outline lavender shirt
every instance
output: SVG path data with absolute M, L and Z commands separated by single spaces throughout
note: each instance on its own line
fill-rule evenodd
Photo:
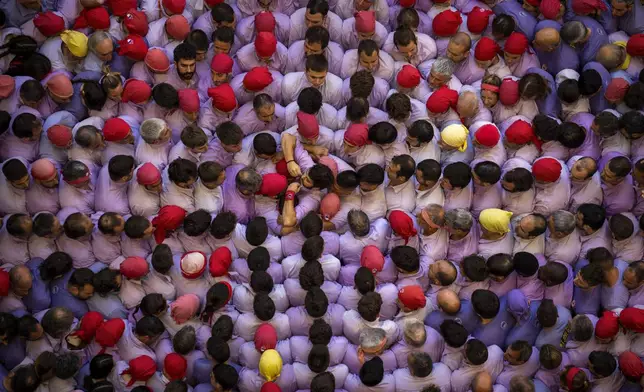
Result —
M 580 60 L 576 55 L 575 50 L 562 40 L 561 40 L 558 46 L 553 51 L 549 52 L 541 50 L 535 46 L 534 49 L 542 65 L 546 65 L 546 70 L 553 75 L 555 75 L 565 69 L 579 70 Z M 535 29 L 535 33 L 545 28 L 553 28 L 560 32 L 561 24 L 551 20 L 543 20 L 536 24 Z M 595 36 L 591 36 L 592 38 L 588 41 L 593 41 Z
M 573 292 L 573 281 L 575 276 L 570 265 L 561 263 L 568 269 L 568 276 L 565 282 L 561 284 L 549 287 L 545 287 L 544 299 L 552 299 L 555 305 L 565 306 L 569 306 L 572 300 Z

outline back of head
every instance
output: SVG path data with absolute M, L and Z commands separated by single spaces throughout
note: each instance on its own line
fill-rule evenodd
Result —
M 591 229 L 595 231 L 600 229 L 603 225 L 605 221 L 606 217 L 606 213 L 605 209 L 601 206 L 596 204 L 586 203 L 578 207 L 577 213 L 583 216 L 582 222 L 582 226 L 587 226 Z
M 557 94 L 560 100 L 565 103 L 570 104 L 575 103 L 580 97 L 579 85 L 577 80 L 573 79 L 568 79 L 559 84 L 557 90 Z
M 59 338 L 69 331 L 74 321 L 74 317 L 72 312 L 69 309 L 61 307 L 53 307 L 46 312 L 41 321 L 43 329 L 46 333 L 54 338 Z
M 167 109 L 174 109 L 179 107 L 179 99 L 177 90 L 171 85 L 167 83 L 158 83 L 152 90 L 152 97 L 155 103 L 161 107 Z
M 525 277 L 529 277 L 534 275 L 538 271 L 539 267 L 539 263 L 537 258 L 532 254 L 528 252 L 517 252 L 513 257 L 513 264 L 514 268 L 518 275 Z
M 73 266 L 73 259 L 67 253 L 61 252 L 54 252 L 46 258 L 39 268 L 40 276 L 43 281 L 50 281 L 65 274 L 71 270 Z
M 324 316 L 328 308 L 329 302 L 327 297 L 325 293 L 318 287 L 313 287 L 307 292 L 305 297 L 304 306 L 309 316 L 314 318 L 318 318 Z
M 555 369 L 559 367 L 562 361 L 562 353 L 558 348 L 553 345 L 549 344 L 544 344 L 540 349 L 539 356 L 539 360 L 541 365 L 544 369 L 551 370 Z
M 312 379 L 310 387 L 312 392 L 335 392 L 335 376 L 330 372 L 323 372 L 318 374 Z
M 384 368 L 382 359 L 379 357 L 374 357 L 374 358 L 365 362 L 360 369 L 359 376 L 362 383 L 363 384 L 368 387 L 372 387 L 378 385 L 382 380 L 384 376 Z
M 535 116 L 533 120 L 533 129 L 536 136 L 541 140 L 545 142 L 548 141 L 552 141 L 557 139 L 559 133 L 557 128 L 559 124 L 555 119 L 549 116 L 540 113 Z
M 465 348 L 465 357 L 470 364 L 475 365 L 480 365 L 486 362 L 488 358 L 488 350 L 486 345 L 481 341 L 477 339 L 471 339 L 467 341 Z
M 308 114 L 316 114 L 321 108 L 323 104 L 322 95 L 319 90 L 313 87 L 307 87 L 302 90 L 298 96 L 297 102 L 299 110 L 304 112 Z
M 379 317 L 380 311 L 382 304 L 382 299 L 379 293 L 375 292 L 369 292 L 361 297 L 358 302 L 358 306 L 357 308 L 358 312 L 363 319 L 367 321 L 375 321 Z
M 157 317 L 153 316 L 145 316 L 136 322 L 135 333 L 140 336 L 143 336 L 153 338 L 160 336 L 165 330 L 165 327 L 161 321 Z
M 215 365 L 212 373 L 216 381 L 221 387 L 223 391 L 231 390 L 237 386 L 239 378 L 239 376 L 235 368 L 230 365 L 224 363 Z
M 408 355 L 407 359 L 408 361 L 408 367 L 411 374 L 416 377 L 423 378 L 428 376 L 431 374 L 433 367 L 433 363 L 431 358 L 428 353 L 420 352 L 413 352 Z
M 500 278 L 504 278 L 510 275 L 514 270 L 514 265 L 513 260 L 511 256 L 507 254 L 499 253 L 501 254 L 496 254 L 489 257 L 486 263 L 487 269 L 490 274 Z
M 376 284 L 375 278 L 372 272 L 368 268 L 364 267 L 360 267 L 356 272 L 354 276 L 354 282 L 356 289 L 359 293 L 363 295 L 369 292 L 374 292 Z
M 331 339 L 333 334 L 331 326 L 326 322 L 322 319 L 315 319 L 309 329 L 309 340 L 315 345 L 319 344 L 324 345 L 328 345 Z
M 250 245 L 255 246 L 259 246 L 263 244 L 266 240 L 268 236 L 268 227 L 266 222 L 266 218 L 262 217 L 256 217 L 249 222 L 246 228 L 246 239 Z
M 608 352 L 604 351 L 594 351 L 590 353 L 588 359 L 589 363 L 591 372 L 596 375 L 597 378 L 601 378 L 608 377 L 614 373 L 617 367 L 617 362 L 612 354 Z
M 471 281 L 475 282 L 479 282 L 483 281 L 487 278 L 489 273 L 487 267 L 486 261 L 483 257 L 476 255 L 471 255 L 464 258 L 462 262 L 462 270 L 465 276 Z
M 472 305 L 474 310 L 481 318 L 486 319 L 490 319 L 495 317 L 499 313 L 500 304 L 498 296 L 490 290 L 479 289 L 474 291 L 471 298 Z
M 80 357 L 73 353 L 69 352 L 58 355 L 54 371 L 56 377 L 65 380 L 72 378 L 80 369 L 82 364 Z
M 324 249 L 324 239 L 320 236 L 313 236 L 313 237 L 306 239 L 302 247 L 302 258 L 306 261 L 314 261 L 319 260 L 323 253 Z
M 443 177 L 448 180 L 453 188 L 465 188 L 471 181 L 471 170 L 469 166 L 463 162 L 454 162 L 446 166 L 443 171 Z
M 535 386 L 532 380 L 528 376 L 520 375 L 515 375 L 510 381 L 509 387 L 509 391 L 514 392 L 535 392 Z
M 594 335 L 594 326 L 590 318 L 585 315 L 576 315 L 571 321 L 571 338 L 576 341 L 582 342 L 589 341 Z
M 466 343 L 469 334 L 463 325 L 453 320 L 445 320 L 440 326 L 440 332 L 444 339 L 447 345 L 454 348 L 462 347 Z
M 273 300 L 269 296 L 267 293 L 257 293 L 254 299 L 253 304 L 253 308 L 254 312 L 258 319 L 262 321 L 268 321 L 272 319 L 276 311 L 275 304 Z
M 414 248 L 404 245 L 406 246 L 398 246 L 392 249 L 390 255 L 391 259 L 396 266 L 398 268 L 406 273 L 411 273 L 417 271 L 420 267 L 420 261 L 418 252 Z
M 307 364 L 311 371 L 315 373 L 320 373 L 326 371 L 329 366 L 330 362 L 329 351 L 327 346 L 322 344 L 317 344 L 312 347 L 310 352 L 309 352 Z

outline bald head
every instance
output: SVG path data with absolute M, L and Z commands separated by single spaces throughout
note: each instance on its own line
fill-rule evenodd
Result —
M 424 345 L 426 341 L 427 336 L 425 327 L 423 323 L 419 321 L 414 321 L 405 325 L 404 332 L 404 338 L 406 343 L 414 347 L 420 347 Z
M 489 373 L 484 371 L 478 373 L 475 377 L 472 382 L 472 392 L 493 392 L 493 386 L 492 379 Z
M 450 42 L 463 46 L 466 46 L 468 51 L 471 47 L 471 36 L 464 32 L 459 32 L 454 35 L 454 36 L 450 38 Z
M 474 116 L 478 111 L 478 98 L 475 92 L 471 91 L 463 91 L 459 96 L 457 104 L 457 111 L 461 118 L 470 118 Z
M 23 297 L 27 295 L 32 286 L 33 282 L 32 274 L 27 266 L 21 265 L 12 268 L 9 272 L 10 281 L 12 290 L 18 297 Z
M 445 56 L 456 63 L 463 61 L 468 55 L 471 48 L 471 39 L 469 35 L 463 32 L 458 32 L 457 34 L 450 38 Z
M 449 314 L 453 314 L 457 313 L 460 309 L 460 300 L 457 294 L 453 291 L 449 289 L 443 289 L 438 292 L 437 297 L 437 302 L 439 306 L 444 312 Z
M 537 47 L 542 50 L 547 51 L 552 51 L 556 49 L 560 42 L 560 36 L 558 31 L 554 28 L 543 28 L 536 33 L 534 42 Z
M 621 65 L 624 61 L 626 54 L 625 50 L 626 49 L 614 44 L 606 44 L 601 47 L 596 56 L 596 60 L 603 65 L 606 69 L 610 71 L 614 70 Z

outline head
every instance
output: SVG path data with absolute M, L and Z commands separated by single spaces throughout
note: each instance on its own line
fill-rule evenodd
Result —
M 20 190 L 24 190 L 29 188 L 30 178 L 29 173 L 26 166 L 21 160 L 16 158 L 13 158 L 6 161 L 2 166 L 2 172 L 8 183 L 13 187 Z
M 408 95 L 396 92 L 390 95 L 387 99 L 385 104 L 385 108 L 390 118 L 398 122 L 403 122 L 407 121 L 410 117 L 411 113 L 411 101 Z
M 412 376 L 423 378 L 428 376 L 431 372 L 433 368 L 433 363 L 431 358 L 428 353 L 422 352 L 411 352 L 407 357 L 409 371 Z
M 218 125 L 216 129 L 216 134 L 218 138 L 221 143 L 224 150 L 229 153 L 235 153 L 241 151 L 241 142 L 244 135 L 241 129 L 238 125 L 231 121 L 227 121 Z
M 82 300 L 86 300 L 92 297 L 94 293 L 94 273 L 90 269 L 86 268 L 81 268 L 74 270 L 68 282 L 67 289 L 71 295 L 72 294 L 75 297 Z
M 358 306 L 357 310 L 360 315 L 364 320 L 369 321 L 373 321 L 377 320 L 379 316 L 382 303 L 382 299 L 379 293 L 375 292 L 369 292 L 362 296 L 358 302 Z
M 400 53 L 408 59 L 416 55 L 418 51 L 417 43 L 417 39 L 414 31 L 407 27 L 399 27 L 394 33 L 394 44 L 399 53 Z
M 598 168 L 597 163 L 593 158 L 587 157 L 582 157 L 574 162 L 570 168 L 570 174 L 572 181 L 582 182 L 587 180 L 593 176 L 597 172 Z
M 427 81 L 432 89 L 437 89 L 447 84 L 451 79 L 455 69 L 455 62 L 449 57 L 440 57 L 435 60 L 432 65 Z M 462 56 L 466 56 L 463 53 Z
M 501 176 L 501 168 L 495 163 L 491 161 L 482 161 L 475 165 L 472 171 L 472 177 L 473 181 L 476 185 L 483 186 L 490 186 L 496 184 L 500 180 Z
M 305 23 L 308 28 L 315 26 L 321 26 L 325 23 L 326 19 L 329 9 L 329 3 L 325 0 L 310 0 L 306 6 L 305 17 Z
M 466 209 L 462 208 L 455 208 L 457 209 L 448 210 L 445 214 L 445 225 L 447 229 L 451 236 L 464 237 L 469 233 L 474 221 L 472 216 L 470 212 Z
M 492 74 L 484 77 L 482 83 L 482 88 L 480 93 L 480 97 L 485 107 L 490 108 L 494 107 L 499 100 L 499 96 L 498 89 L 500 87 L 502 80 L 497 76 Z
M 577 228 L 587 235 L 594 233 L 604 225 L 606 218 L 606 211 L 602 206 L 594 204 L 586 203 L 577 208 L 576 219 Z
M 238 385 L 239 376 L 236 369 L 228 364 L 223 363 L 215 365 L 212 371 L 211 376 L 211 384 L 217 392 L 231 391 Z
M 9 271 L 9 277 L 11 288 L 14 294 L 18 297 L 23 297 L 27 295 L 31 289 L 33 284 L 33 277 L 30 271 L 27 267 L 23 265 L 15 266 Z
M 549 237 L 557 239 L 562 239 L 569 235 L 574 231 L 576 226 L 576 222 L 575 215 L 567 211 L 563 210 L 554 211 L 547 219 L 547 224 L 549 231 Z
M 244 196 L 248 197 L 252 197 L 260 189 L 262 178 L 253 168 L 247 167 L 238 172 L 235 179 L 235 183 L 238 191 Z
M 581 21 L 568 21 L 561 27 L 560 34 L 560 38 L 569 45 L 574 48 L 583 46 L 587 42 L 591 35 L 591 30 L 586 27 Z
M 387 175 L 389 179 L 392 186 L 401 184 L 407 182 L 415 173 L 415 163 L 413 159 L 410 155 L 399 155 L 395 156 L 387 167 Z
M 597 53 L 596 57 L 596 61 L 600 63 L 608 70 L 612 72 L 618 68 L 622 64 L 626 58 L 627 54 L 625 48 L 619 46 L 614 44 L 606 44 L 601 47 Z
M 533 350 L 532 346 L 526 341 L 522 340 L 518 340 L 511 343 L 506 350 L 504 354 L 504 359 L 511 365 L 517 366 L 525 363 L 529 360 Z
M 212 161 L 205 161 L 200 164 L 198 168 L 198 173 L 199 179 L 204 186 L 209 189 L 214 189 L 222 185 L 225 179 L 225 172 L 223 168 L 219 163 Z
M 531 100 L 536 100 L 544 98 L 550 91 L 550 89 L 546 81 L 542 76 L 535 73 L 528 73 L 521 78 L 519 82 L 519 93 L 521 98 Z
M 181 43 L 175 48 L 173 53 L 175 65 L 178 74 L 181 79 L 185 81 L 191 81 L 195 73 L 196 65 L 196 48 L 192 45 L 188 43 Z
M 151 223 L 146 217 L 134 215 L 126 220 L 124 231 L 126 235 L 130 238 L 135 239 L 144 239 L 151 238 L 154 231 L 154 227 Z
M 551 52 L 555 50 L 559 45 L 561 40 L 560 35 L 556 28 L 543 28 L 536 32 L 534 42 L 535 47 L 542 51 L 547 52 Z
M 328 62 L 325 56 L 321 54 L 314 54 L 307 57 L 305 67 L 305 71 L 308 82 L 315 88 L 319 88 L 325 83 L 328 70 Z
M 318 163 L 309 169 L 301 178 L 301 183 L 305 188 L 312 189 L 327 189 L 333 184 L 334 180 L 333 174 L 328 166 L 323 165 Z
M 538 213 L 534 213 L 513 219 L 514 232 L 516 236 L 525 239 L 533 239 L 545 233 L 547 225 L 546 217 Z
M 268 321 L 272 319 L 276 311 L 274 301 L 269 297 L 268 293 L 260 293 L 262 292 L 256 294 L 253 303 L 253 307 L 255 315 L 262 321 Z
M 67 253 L 61 252 L 54 252 L 46 258 L 39 268 L 40 277 L 44 281 L 49 281 L 61 277 L 72 269 L 73 260 Z
M 541 303 L 537 311 L 537 319 L 542 328 L 549 328 L 553 327 L 556 323 L 558 318 L 558 310 L 557 308 L 551 299 L 544 299 Z
M 168 167 L 168 176 L 171 181 L 180 188 L 191 189 L 197 178 L 197 165 L 192 161 L 181 158 L 176 158 Z
M 381 353 L 384 349 L 387 343 L 387 338 L 386 334 L 384 330 L 380 328 L 365 328 L 360 332 L 359 339 L 360 347 L 365 354 L 370 355 L 377 355 Z
M 158 83 L 152 90 L 152 97 L 155 103 L 162 108 L 167 109 L 175 109 L 179 107 L 179 99 L 177 90 L 174 87 L 167 83 Z
M 41 324 L 45 332 L 53 338 L 62 338 L 65 334 L 69 332 L 74 321 L 74 317 L 72 312 L 69 309 L 61 307 L 53 307 L 46 312 L 41 321 Z
M 525 192 L 530 190 L 533 188 L 534 180 L 532 174 L 529 170 L 524 168 L 519 167 L 506 172 L 501 181 L 503 189 L 511 193 Z
M 38 141 L 42 132 L 42 121 L 34 115 L 30 113 L 21 113 L 16 116 L 13 121 L 12 128 L 13 133 L 17 138 L 26 143 Z
M 558 262 L 553 261 L 547 263 L 543 266 L 539 268 L 537 277 L 548 287 L 551 287 L 562 284 L 567 280 L 569 272 L 565 265 Z
M 275 104 L 271 96 L 267 94 L 257 94 L 253 100 L 253 108 L 258 119 L 266 123 L 269 123 L 273 121 L 275 114 Z
M 373 191 L 384 182 L 385 173 L 383 168 L 376 164 L 367 164 L 358 170 L 357 175 L 358 173 L 359 184 L 361 191 L 366 192 Z
M 444 338 L 447 345 L 453 348 L 459 348 L 466 344 L 467 339 L 469 334 L 463 325 L 453 320 L 448 319 L 442 322 L 440 326 L 440 331 L 439 331 Z
M 450 38 L 447 49 L 446 53 L 446 57 L 453 61 L 455 63 L 459 63 L 467 58 L 468 55 L 471 48 L 471 38 L 467 33 L 459 32 Z
M 446 165 L 443 171 L 443 177 L 441 181 L 441 186 L 445 191 L 459 190 L 465 188 L 470 184 L 472 177 L 469 166 L 463 162 L 456 162 Z
M 617 362 L 612 354 L 605 351 L 592 351 L 588 357 L 588 368 L 595 378 L 599 379 L 611 376 L 617 368 Z
M 497 295 L 491 291 L 482 289 L 479 289 L 474 291 L 471 298 L 473 309 L 482 320 L 487 320 L 492 319 L 498 314 L 500 305 L 499 299 Z
M 501 14 L 496 16 L 493 20 L 492 25 L 492 33 L 493 37 L 497 40 L 503 40 L 508 38 L 516 29 L 516 22 L 513 17 L 508 14 Z
M 79 146 L 86 149 L 93 150 L 102 150 L 105 146 L 105 142 L 101 132 L 95 127 L 90 125 L 85 126 L 81 126 L 76 132 L 74 138 L 74 142 Z M 71 161 L 74 162 L 81 162 L 77 161 Z
M 644 261 L 637 261 L 630 264 L 623 274 L 623 282 L 624 286 L 630 290 L 636 289 L 640 287 L 644 281 Z
M 172 131 L 164 120 L 155 118 L 145 120 L 141 125 L 139 132 L 143 140 L 147 143 L 152 145 L 165 143 L 169 141 L 172 135 Z

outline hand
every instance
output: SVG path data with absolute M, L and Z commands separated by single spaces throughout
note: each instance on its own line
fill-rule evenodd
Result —
M 294 182 L 290 184 L 287 189 L 288 191 L 292 191 L 296 193 L 298 193 L 301 188 L 301 184 L 298 182 Z
M 287 163 L 287 167 L 289 174 L 293 177 L 300 177 L 302 174 L 300 167 L 295 161 L 290 161 L 292 162 Z
M 81 339 L 77 336 L 68 335 L 66 339 L 67 343 L 72 346 L 77 347 L 79 347 L 82 343 Z
M 284 155 L 283 152 L 280 151 L 273 155 L 273 156 L 271 159 L 272 163 L 276 164 L 277 163 L 281 160 L 284 159 Z

